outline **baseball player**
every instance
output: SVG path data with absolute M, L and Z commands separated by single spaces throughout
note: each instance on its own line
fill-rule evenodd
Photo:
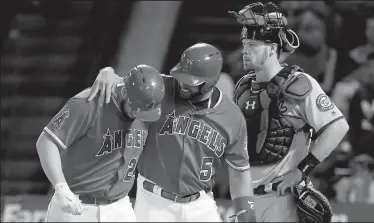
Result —
M 127 195 L 134 182 L 134 172 L 148 134 L 148 128 L 149 122 L 156 121 L 161 115 L 161 102 L 165 93 L 164 83 L 160 73 L 152 67 L 147 65 L 139 65 L 130 70 L 128 78 L 122 81 L 121 86 L 116 88 L 112 96 L 112 102 L 104 107 L 99 105 L 98 100 L 87 101 L 89 89 L 84 90 L 75 96 L 71 98 L 44 129 L 39 138 L 36 145 L 43 170 L 54 187 L 55 192 L 49 204 L 46 221 L 69 222 L 110 222 L 117 221 L 132 222 L 136 221 L 135 214 Z
M 162 112 L 161 117 L 158 121 L 151 124 L 148 138 L 138 164 L 139 175 L 137 181 L 137 191 L 135 207 L 136 216 L 139 221 L 217 222 L 222 221 L 211 190 L 214 185 L 215 175 L 224 162 L 228 163 L 230 186 L 230 190 L 238 221 L 250 222 L 255 220 L 254 213 L 253 193 L 251 189 L 251 180 L 248 161 L 245 118 L 237 106 L 215 86 L 219 78 L 222 66 L 222 55 L 214 46 L 204 43 L 198 43 L 186 49 L 183 53 L 179 62 L 170 72 L 170 76 L 164 76 L 166 91 L 165 98 L 162 103 Z M 98 89 L 102 92 L 110 90 L 118 78 L 110 68 L 99 74 L 92 88 L 90 99 L 96 95 Z
M 235 89 L 235 101 L 245 116 L 248 128 L 248 146 L 256 205 L 255 209 L 258 222 L 296 222 L 305 221 L 304 216 L 300 220 L 297 211 L 297 204 L 290 191 L 294 192 L 294 186 L 299 184 L 310 174 L 314 167 L 324 160 L 336 147 L 349 129 L 347 122 L 342 114 L 321 88 L 317 81 L 307 74 L 298 66 L 281 65 L 279 61 L 280 54 L 293 52 L 299 45 L 298 36 L 287 27 L 287 20 L 277 6 L 272 3 L 254 3 L 246 6 L 238 12 L 230 11 L 242 26 L 241 38 L 244 68 L 249 72 L 238 82 Z

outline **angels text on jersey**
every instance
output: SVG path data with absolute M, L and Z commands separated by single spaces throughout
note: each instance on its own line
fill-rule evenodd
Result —
M 164 123 L 158 135 L 174 135 L 172 134 L 186 135 L 190 138 L 197 140 L 197 142 L 202 143 L 215 153 L 217 157 L 221 157 L 227 144 L 227 139 L 225 138 L 217 131 L 209 125 L 207 123 L 195 120 L 190 117 L 182 116 L 176 116 L 174 110 L 172 113 L 167 115 Z
M 146 138 L 147 134 L 147 131 L 143 130 L 135 129 L 128 129 L 127 131 L 121 130 L 117 130 L 111 131 L 108 127 L 106 134 L 103 135 L 103 141 L 100 149 L 96 156 L 100 156 L 112 153 L 115 150 L 122 148 L 125 146 L 128 148 L 133 148 L 142 149 L 145 143 Z

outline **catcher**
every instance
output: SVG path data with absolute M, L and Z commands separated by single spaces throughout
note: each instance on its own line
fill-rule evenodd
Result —
M 287 27 L 287 20 L 279 8 L 271 2 L 266 4 L 254 3 L 246 6 L 238 12 L 229 11 L 242 26 L 241 36 L 243 60 L 243 67 L 248 73 L 237 84 L 235 88 L 234 99 L 246 118 L 248 135 L 248 150 L 256 204 L 255 209 L 257 221 L 264 222 L 330 222 L 332 215 L 331 208 L 326 198 L 319 192 L 313 188 L 308 178 L 314 167 L 324 160 L 337 146 L 348 131 L 349 127 L 343 115 L 321 88 L 318 82 L 296 65 L 290 66 L 281 63 L 283 56 L 293 52 L 299 45 L 297 34 Z M 296 202 L 293 195 L 297 197 Z

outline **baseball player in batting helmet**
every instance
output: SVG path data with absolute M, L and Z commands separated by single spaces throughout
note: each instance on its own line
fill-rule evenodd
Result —
M 287 27 L 287 20 L 281 10 L 272 2 L 264 4 L 260 3 L 249 4 L 238 12 L 228 12 L 235 17 L 242 28 L 240 38 L 242 44 L 243 64 L 248 74 L 241 78 L 235 87 L 234 100 L 245 116 L 248 129 L 248 151 L 250 160 L 254 191 L 256 198 L 256 213 L 257 221 L 298 222 L 312 221 L 317 222 L 331 220 L 331 209 L 321 194 L 307 187 L 303 187 L 303 196 L 296 203 L 290 191 L 297 195 L 296 185 L 307 179 L 312 170 L 332 152 L 343 138 L 349 128 L 343 115 L 321 88 L 318 82 L 296 65 L 281 65 L 280 58 L 282 54 L 292 53 L 299 45 L 297 34 Z M 317 205 L 310 207 L 314 213 L 307 212 L 308 207 L 303 201 L 309 201 Z
M 220 76 L 223 61 L 220 51 L 215 47 L 206 43 L 198 43 L 187 48 L 183 53 L 178 64 L 171 69 L 170 76 L 163 76 L 166 92 L 165 98 L 162 103 L 162 112 L 161 117 L 158 121 L 151 124 L 150 132 L 138 165 L 137 194 L 135 206 L 136 217 L 140 221 L 155 221 L 190 222 L 194 221 L 211 222 L 217 222 L 222 221 L 212 193 L 216 173 L 225 161 L 228 165 L 231 196 L 239 221 L 255 221 L 253 194 L 251 187 L 251 181 L 247 149 L 247 131 L 244 117 L 239 108 L 215 86 Z M 92 98 L 96 95 L 98 90 L 105 91 L 104 86 L 112 87 L 118 78 L 112 69 L 107 68 L 105 72 L 100 72 L 91 91 Z
M 120 81 L 112 96 L 112 102 L 104 107 L 98 104 L 98 100 L 87 101 L 89 89 L 84 90 L 70 99 L 44 129 L 39 138 L 36 145 L 41 164 L 44 171 L 56 191 L 49 204 L 46 221 L 73 222 L 92 222 L 113 221 L 136 222 L 136 217 L 127 194 L 134 184 L 136 166 L 148 134 L 148 123 L 158 120 L 161 114 L 161 103 L 165 94 L 165 87 L 160 73 L 153 67 L 146 65 L 139 65 L 131 69 L 127 78 Z

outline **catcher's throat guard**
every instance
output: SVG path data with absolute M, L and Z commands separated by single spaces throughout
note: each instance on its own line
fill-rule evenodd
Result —
M 276 43 L 280 46 L 280 50 L 283 51 L 292 53 L 298 48 L 300 44 L 299 39 L 296 33 L 287 27 L 287 20 L 280 8 L 274 4 L 270 2 L 265 4 L 260 3 L 256 3 L 250 4 L 246 6 L 238 12 L 230 11 L 228 13 L 233 16 L 237 18 L 237 22 L 242 25 L 243 25 L 240 38 L 243 39 L 251 39 L 263 41 L 267 43 Z

